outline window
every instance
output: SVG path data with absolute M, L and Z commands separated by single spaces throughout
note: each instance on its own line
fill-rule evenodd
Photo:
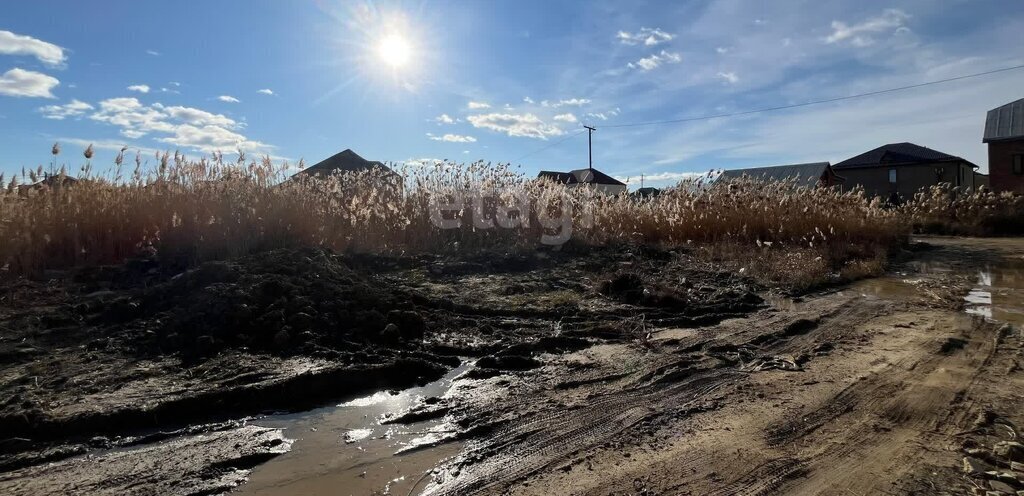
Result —
M 895 185 L 897 182 L 897 172 L 895 168 L 891 168 L 888 173 L 889 183 Z
M 1013 155 L 1013 173 L 1016 175 L 1024 175 L 1024 155 Z

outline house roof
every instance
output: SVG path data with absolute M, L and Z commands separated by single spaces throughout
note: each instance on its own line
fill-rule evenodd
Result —
M 804 184 L 816 184 L 830 168 L 830 162 L 814 162 L 810 163 L 796 164 L 728 170 L 723 171 L 718 179 L 737 179 L 745 176 L 755 179 L 775 180 L 780 181 L 795 179 L 799 183 Z
M 595 169 L 584 168 L 568 172 L 542 171 L 538 174 L 538 178 L 547 178 L 563 184 L 598 184 L 605 185 L 626 186 L 626 185 L 610 176 Z
M 987 142 L 1006 139 L 1024 138 L 1024 98 L 988 111 L 986 121 L 983 142 Z
M 869 167 L 885 167 L 895 165 L 899 165 L 934 162 L 948 162 L 961 161 L 976 167 L 977 166 L 962 158 L 908 142 L 884 145 L 846 160 L 834 165 L 834 169 Z
M 369 161 L 360 156 L 350 149 L 347 149 L 299 172 L 295 175 L 328 175 L 338 173 L 366 171 L 375 168 L 380 168 L 389 173 L 396 175 L 396 173 L 379 161 Z
M 571 173 L 567 172 L 545 171 L 540 171 L 537 178 L 545 178 L 550 179 L 562 184 L 568 184 L 571 182 L 575 181 L 575 177 Z

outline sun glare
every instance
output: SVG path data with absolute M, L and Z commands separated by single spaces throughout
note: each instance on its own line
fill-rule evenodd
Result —
M 409 61 L 411 54 L 411 48 L 407 40 L 399 35 L 389 35 L 381 40 L 378 46 L 377 51 L 380 60 L 393 68 L 399 68 L 405 66 Z

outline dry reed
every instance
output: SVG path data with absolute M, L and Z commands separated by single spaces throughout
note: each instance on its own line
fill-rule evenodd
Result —
M 878 263 L 888 251 L 904 241 L 907 228 L 899 215 L 856 192 L 796 187 L 793 183 L 740 181 L 701 187 L 685 182 L 653 198 L 637 199 L 628 195 L 606 196 L 586 188 L 568 189 L 563 185 L 529 179 L 505 164 L 473 163 L 404 168 L 402 181 L 376 170 L 321 178 L 288 179 L 288 164 L 275 166 L 270 160 L 229 162 L 218 156 L 192 161 L 178 153 L 157 155 L 154 169 L 146 172 L 138 155 L 131 175 L 123 175 L 124 149 L 108 174 L 96 174 L 88 161 L 75 182 L 63 180 L 63 173 L 30 187 L 39 176 L 12 178 L 0 194 L 0 264 L 9 276 L 84 265 L 117 263 L 134 256 L 154 254 L 166 262 L 185 265 L 281 247 L 320 246 L 338 251 L 385 254 L 464 253 L 485 250 L 511 251 L 537 248 L 542 235 L 560 230 L 544 228 L 542 214 L 569 207 L 572 231 L 570 244 L 587 246 L 636 243 L 693 248 L 783 281 L 794 271 L 819 275 Z M 497 205 L 520 205 L 529 207 L 517 217 L 526 223 L 515 228 L 485 228 L 473 222 L 483 216 L 493 220 Z M 447 217 L 460 220 L 456 229 L 440 229 L 432 219 L 432 204 L 461 197 L 465 202 Z M 470 198 L 483 198 L 476 208 Z

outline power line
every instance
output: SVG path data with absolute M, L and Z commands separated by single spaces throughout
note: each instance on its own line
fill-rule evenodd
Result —
M 619 128 L 678 123 L 688 122 L 738 116 L 796 108 L 847 100 L 906 90 L 967 79 L 1020 69 L 1024 68 L 1023 64 L 1004 68 L 921 83 L 852 95 L 827 99 L 811 101 L 789 105 L 764 108 L 738 112 L 665 120 L 620 124 L 612 124 L 600 127 L 604 128 Z
M 525 158 L 540 152 L 558 145 L 570 139 L 583 134 L 587 130 L 583 130 L 576 133 L 549 144 L 545 146 L 530 152 L 520 157 L 513 160 L 512 162 L 518 162 L 524 158 Z

